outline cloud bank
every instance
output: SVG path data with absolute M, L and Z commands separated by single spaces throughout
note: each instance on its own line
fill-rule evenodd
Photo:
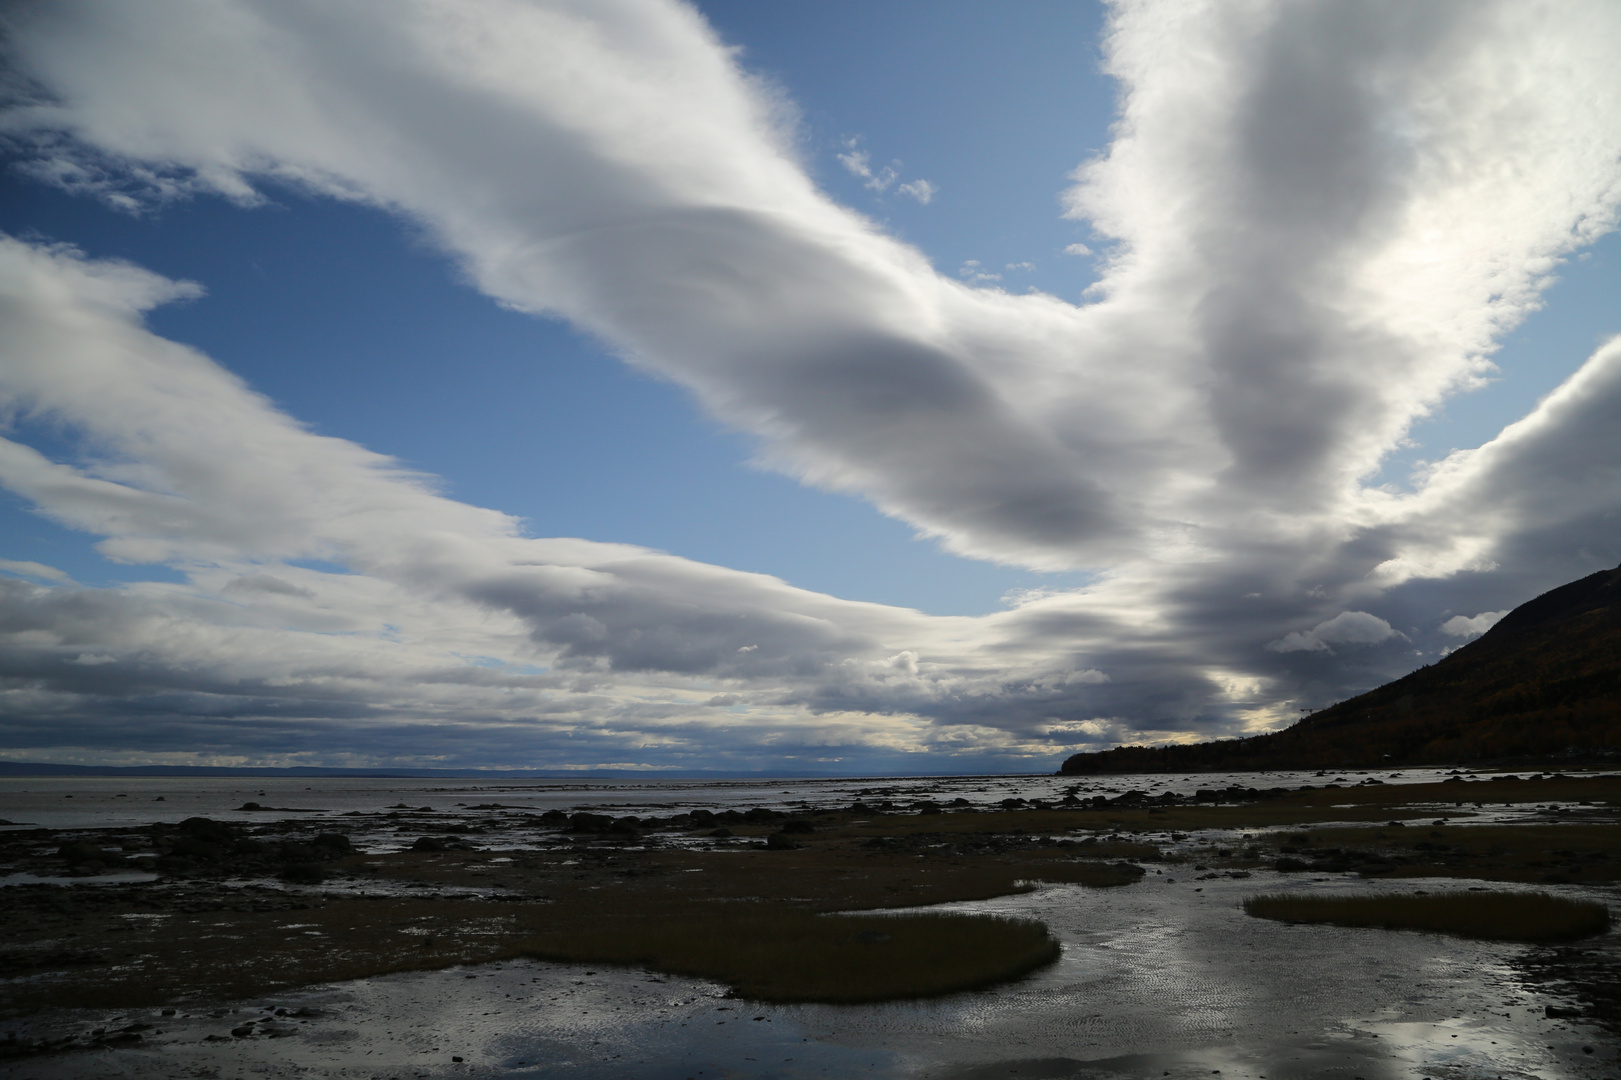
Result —
M 180 569 L 185 582 L 82 589 L 48 567 L 0 566 L 0 739 L 34 755 L 199 753 L 221 759 L 839 768 L 1047 767 L 1075 747 L 1255 731 L 1408 670 L 1459 636 L 1457 611 L 1493 611 L 1621 557 L 1613 523 L 1621 506 L 1621 343 L 1600 348 L 1567 383 L 1491 442 L 1432 464 L 1407 492 L 1368 485 L 1414 422 L 1490 375 L 1493 343 L 1531 312 L 1562 258 L 1614 226 L 1621 197 L 1621 13 L 1611 4 L 1117 3 L 1103 47 L 1123 95 L 1112 145 L 1079 168 L 1063 205 L 1104 241 L 1102 278 L 1082 305 L 958 280 L 816 188 L 800 164 L 785 110 L 688 7 L 672 2 L 157 0 L 137 7 L 65 0 L 4 15 L 11 96 L 0 122 L 35 177 L 123 205 L 214 195 L 253 205 L 266 179 L 381 208 L 425 232 L 492 301 L 581 326 L 634 364 L 685 385 L 713 416 L 758 438 L 762 460 L 806 483 L 860 497 L 965 557 L 1096 575 L 1087 589 L 1032 596 L 984 618 L 943 618 L 813 594 L 776 581 L 627 546 L 527 537 L 507 515 L 455 502 L 379 454 L 305 430 L 205 357 L 147 331 L 142 312 L 199 291 L 135 267 L 9 238 L 0 246 L 0 397 L 13 424 L 0 448 L 0 484 L 57 522 L 96 535 L 108 559 Z M 27 439 L 39 420 L 76 434 L 79 456 L 59 461 Z M 877 179 L 865 155 L 844 165 Z

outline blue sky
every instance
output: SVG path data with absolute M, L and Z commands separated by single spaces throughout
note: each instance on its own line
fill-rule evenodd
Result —
M 0 475 L 0 533 L 19 612 L 106 603 L 105 633 L 18 639 L 18 700 L 75 718 L 68 744 L 19 719 L 10 748 L 65 759 L 471 764 L 510 757 L 495 731 L 515 731 L 535 767 L 678 767 L 717 757 L 739 768 L 920 769 L 1045 766 L 1075 747 L 1260 730 L 1441 655 L 1528 595 L 1621 556 L 1608 532 L 1604 342 L 1620 330 L 1621 242 L 1613 232 L 1616 124 L 1571 104 L 1617 93 L 1600 57 L 1616 22 L 1599 4 L 1553 26 L 1501 4 L 1421 25 L 1374 13 L 1352 38 L 1332 5 L 1261 5 L 1233 23 L 1181 18 L 1166 4 L 771 3 L 615 0 L 586 41 L 547 6 L 411 4 L 385 33 L 376 10 L 168 0 L 136 15 L 67 8 L 19 22 L 11 59 L 34 83 L 8 110 L 0 230 L 17 240 L 19 300 L 104 387 L 65 363 L 4 386 L 17 473 Z M 173 656 L 125 626 L 136 606 L 277 637 L 275 671 Z M 188 345 L 266 401 L 201 374 L 98 367 L 114 340 L 134 358 Z M 531 49 L 472 57 L 413 33 L 445 17 Z M 537 680 L 451 702 L 435 686 L 459 663 Z M 532 567 L 597 576 L 612 605 L 512 584 Z M 489 554 L 412 562 L 388 540 L 404 528 Z M 339 633 L 358 650 L 341 677 L 307 666 L 311 637 Z M 109 274 L 142 314 L 87 331 Z M 288 421 L 423 474 L 413 482 L 332 442 L 286 443 Z M 165 287 L 105 261 L 202 286 L 203 295 L 151 302 Z M 532 57 L 554 47 L 559 71 L 591 54 L 574 83 L 547 83 Z M 208 527 L 116 508 L 178 499 Z M 1530 73 L 1522 89 L 1486 75 L 1511 55 Z M 189 395 L 215 403 L 193 423 L 170 408 Z M 617 544 L 666 553 L 631 570 Z M 231 484 L 194 487 L 207 469 L 241 470 Z M 341 509 L 412 504 L 406 520 Z M 1294 63 L 1329 42 L 1339 65 Z M 1595 448 L 1577 469 L 1560 439 Z M 244 436 L 201 432 L 228 414 Z M 406 689 L 365 689 L 407 668 Z M 1513 440 L 1498 436 L 1555 394 Z M 360 712 L 392 734 L 361 737 Z
M 560 322 L 504 311 L 459 280 L 455 268 L 408 225 L 381 212 L 272 186 L 269 205 L 246 210 L 219 199 L 188 200 L 134 215 L 13 174 L 4 177 L 0 230 L 74 243 L 93 256 L 122 258 L 207 288 L 205 299 L 154 311 L 153 329 L 206 351 L 316 431 L 347 437 L 440 478 L 454 497 L 520 515 L 534 533 L 641 544 L 698 560 L 775 575 L 808 589 L 947 615 L 997 611 L 1008 590 L 1078 585 L 1085 574 L 1045 574 L 952 556 L 856 498 L 827 494 L 751 465 L 752 440 L 703 416 L 679 387 L 630 371 L 600 343 Z M 1075 297 L 1094 280 L 1092 260 L 1062 253 L 1088 230 L 1060 217 L 1058 195 L 1081 158 L 1106 144 L 1114 91 L 1094 62 L 1101 6 L 1036 2 L 1009 10 L 960 3 L 709 3 L 701 8 L 750 69 L 779 85 L 801 109 L 801 148 L 818 181 L 849 205 L 923 248 L 946 274 L 974 258 L 1013 288 L 1035 287 Z M 89 583 L 152 573 L 107 563 L 94 553 L 92 537 L 53 527 L 12 499 L 3 505 L 12 556 L 64 566 Z M 942 191 L 930 204 L 868 188 L 837 161 L 855 139 L 881 167 L 900 158 L 909 177 L 932 178 Z M 1054 121 L 1073 129 L 1073 138 L 1052 139 Z

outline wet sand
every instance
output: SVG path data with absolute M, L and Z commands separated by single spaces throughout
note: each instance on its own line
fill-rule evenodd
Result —
M 184 999 L 105 1009 L 53 1008 L 0 1023 L 0 1037 L 33 1052 L 0 1059 L 0 1077 L 578 1077 L 894 1077 L 966 1080 L 994 1077 L 1416 1078 L 1621 1076 L 1621 1041 L 1603 1014 L 1602 988 L 1621 986 L 1621 934 L 1560 947 L 1472 941 L 1407 932 L 1277 924 L 1244 916 L 1239 903 L 1256 892 L 1468 889 L 1479 873 L 1621 908 L 1614 866 L 1575 849 L 1517 863 L 1486 848 L 1467 858 L 1465 837 L 1511 828 L 1614 831 L 1615 800 L 1554 802 L 1539 788 L 1522 799 L 1449 807 L 1456 823 L 1467 810 L 1478 822 L 1383 836 L 1406 838 L 1413 861 L 1348 871 L 1276 870 L 1283 846 L 1322 867 L 1346 857 L 1335 836 L 1368 836 L 1369 826 L 1231 825 L 1178 833 L 1190 815 L 1277 815 L 1280 804 L 1109 809 L 1091 817 L 1025 810 L 925 817 L 901 809 L 875 820 L 848 820 L 817 835 L 827 850 L 764 854 L 759 837 L 712 838 L 694 829 L 654 844 L 525 828 L 474 835 L 485 851 L 459 854 L 364 853 L 351 857 L 356 873 L 318 886 L 203 876 L 136 885 L 34 885 L 26 894 L 49 899 L 99 889 L 164 892 L 166 910 L 107 904 L 97 919 L 136 926 L 130 939 L 193 906 L 241 953 L 324 947 L 322 918 L 357 921 L 344 906 L 383 908 L 405 897 L 468 906 L 448 924 L 468 934 L 525 911 L 546 917 L 523 873 L 549 873 L 584 890 L 647 885 L 654 860 L 682 860 L 857 859 L 890 874 L 1019 859 L 1082 860 L 1081 837 L 1135 847 L 1146 873 L 1132 884 L 1099 889 L 1070 883 L 940 907 L 1041 919 L 1065 946 L 1058 963 L 1016 983 L 927 1001 L 860 1006 L 764 1006 L 726 996 L 725 986 L 638 970 L 505 960 L 282 989 L 235 1000 Z M 372 832 L 356 827 L 356 846 L 377 848 L 397 820 L 377 812 Z M 1438 811 L 1434 792 L 1413 791 L 1425 816 Z M 70 916 L 61 929 L 88 936 L 87 916 Z M 392 941 L 425 937 L 422 927 L 400 925 Z M 5 982 L 58 977 L 47 968 Z M 1585 872 L 1591 883 L 1545 881 Z M 531 849 L 545 833 L 554 849 Z
M 1619 1067 L 1613 1037 L 1589 1022 L 1547 1018 L 1547 1005 L 1570 1007 L 1571 998 L 1527 984 L 1525 959 L 1537 948 L 1417 934 L 1284 925 L 1247 918 L 1237 905 L 1254 887 L 1238 881 L 1167 884 L 1162 874 L 1116 891 L 1063 886 L 950 908 L 1040 918 L 1065 942 L 1060 963 L 1015 985 L 923 1002 L 867 1006 L 762 1006 L 726 997 L 722 986 L 644 972 L 520 962 L 395 975 L 265 997 L 218 1016 L 196 1009 L 165 1018 L 155 1010 L 60 1014 L 29 1021 L 25 1035 L 151 1022 L 140 1046 L 48 1055 L 0 1068 L 0 1075 L 55 1080 L 89 1075 L 140 1077 L 446 1076 L 493 1077 L 838 1077 L 930 1078 L 1159 1076 L 1245 1078 L 1611 1077 Z M 1616 900 L 1615 890 L 1565 889 L 1561 893 Z M 1613 934 L 1594 946 L 1621 963 Z M 250 1035 L 230 1034 L 263 1016 Z M 1344 889 L 1332 881 L 1306 884 L 1317 889 Z M 314 1015 L 275 1018 L 276 1009 Z

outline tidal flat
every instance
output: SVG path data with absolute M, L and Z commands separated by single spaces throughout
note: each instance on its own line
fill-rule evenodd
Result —
M 1472 940 L 1442 934 L 1274 922 L 1245 915 L 1244 902 L 1265 893 L 1351 898 L 1521 889 L 1614 908 L 1621 897 L 1621 778 L 1605 774 L 1475 774 L 1429 770 L 1387 774 L 949 778 L 640 786 L 332 783 L 10 780 L 0 794 L 0 816 L 37 819 L 0 830 L 0 1076 L 800 1077 L 1189 1076 L 1340 1077 L 1621 1076 L 1621 954 L 1613 933 L 1552 945 Z

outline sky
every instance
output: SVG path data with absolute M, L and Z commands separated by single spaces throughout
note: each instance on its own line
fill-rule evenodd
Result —
M 764 771 L 843 774 L 1049 771 L 1074 751 L 1265 732 L 1446 655 L 1538 592 L 1621 561 L 1621 237 L 1621 10 L 1608 3 L 1073 3 L 414 0 L 149 0 L 136 4 L 0 5 L 0 754 L 57 762 Z

